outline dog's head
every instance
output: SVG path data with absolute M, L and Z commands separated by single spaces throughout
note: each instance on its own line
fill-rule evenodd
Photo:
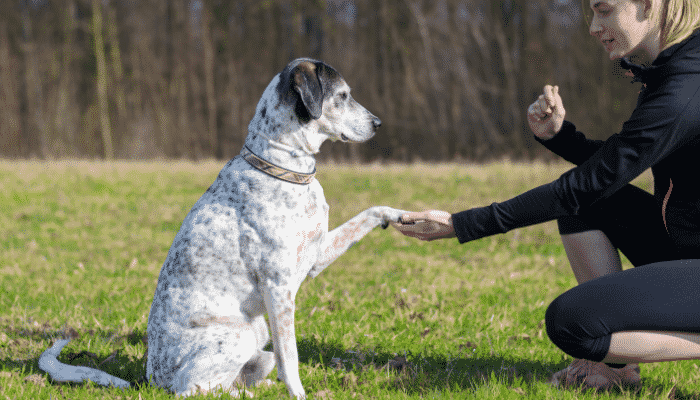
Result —
M 281 103 L 294 110 L 294 114 L 304 130 L 315 129 L 320 133 L 327 135 L 331 140 L 339 140 L 355 142 L 362 142 L 371 138 L 381 124 L 381 120 L 372 114 L 352 98 L 349 86 L 337 71 L 323 62 L 311 59 L 302 58 L 292 61 L 280 74 L 276 89 Z

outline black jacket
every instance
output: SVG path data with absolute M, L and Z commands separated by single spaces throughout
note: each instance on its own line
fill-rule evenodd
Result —
M 672 178 L 673 188 L 666 210 L 666 218 L 669 233 L 676 246 L 700 248 L 700 29 L 689 38 L 662 51 L 650 67 L 635 66 L 623 60 L 622 65 L 632 70 L 636 79 L 645 83 L 630 119 L 624 123 L 622 131 L 603 141 L 588 139 L 567 120 L 558 134 L 550 140 L 538 140 L 549 149 L 577 166 L 552 182 L 533 189 L 509 200 L 453 214 L 453 222 L 458 240 L 462 243 L 491 235 L 584 212 L 601 200 L 611 195 L 651 167 L 654 178 L 654 195 L 659 203 L 659 210 Z

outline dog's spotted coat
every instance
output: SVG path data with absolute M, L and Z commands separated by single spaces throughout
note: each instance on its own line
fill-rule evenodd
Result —
M 308 184 L 291 183 L 269 176 L 254 168 L 239 156 L 228 162 L 211 186 L 196 203 L 184 220 L 161 269 L 149 317 L 147 375 L 158 385 L 182 396 L 218 388 L 235 392 L 240 384 L 251 386 L 264 379 L 275 365 L 290 394 L 299 398 L 306 397 L 299 375 L 294 322 L 295 296 L 302 281 L 308 276 L 314 277 L 376 226 L 398 220 L 403 211 L 385 207 L 370 208 L 328 233 L 328 207 L 320 184 L 315 178 Z M 314 155 L 326 139 L 361 142 L 373 136 L 381 121 L 352 99 L 349 87 L 335 70 L 320 61 L 298 58 L 274 78 L 263 94 L 250 125 L 246 145 L 257 157 L 288 170 L 307 173 L 315 170 Z M 272 336 L 274 354 L 262 350 Z M 271 335 L 264 317 L 266 312 L 269 320 Z
M 315 179 L 308 185 L 294 184 L 270 177 L 253 168 L 239 157 L 232 160 L 225 166 L 214 183 L 193 207 L 176 237 L 161 271 L 148 323 L 149 348 L 147 373 L 158 384 L 183 394 L 219 386 L 229 389 L 245 366 L 245 372 L 240 379 L 250 385 L 264 378 L 277 363 L 279 377 L 287 384 L 290 394 L 303 398 L 304 391 L 299 378 L 294 322 L 294 301 L 298 288 L 307 275 L 315 276 L 354 243 L 376 226 L 399 218 L 403 211 L 380 207 L 367 210 L 328 234 L 328 209 L 320 183 Z M 371 137 L 381 122 L 351 98 L 347 85 L 331 67 L 317 61 L 301 59 L 293 62 L 271 82 L 262 97 L 250 126 L 246 146 L 264 160 L 293 171 L 311 172 L 316 164 L 313 157 L 325 139 L 363 141 Z M 269 316 L 275 356 L 262 350 L 270 338 L 263 315 L 266 311 Z

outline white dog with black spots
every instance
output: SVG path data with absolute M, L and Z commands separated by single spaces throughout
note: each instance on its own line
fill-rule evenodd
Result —
M 278 378 L 284 381 L 291 396 L 303 399 L 306 395 L 299 376 L 294 319 L 296 293 L 306 276 L 315 277 L 354 244 L 375 227 L 399 220 L 404 211 L 386 207 L 374 207 L 364 211 L 332 231 L 328 231 L 328 208 L 320 182 L 314 178 L 315 156 L 325 139 L 362 143 L 374 135 L 381 121 L 353 99 L 348 85 L 336 71 L 325 63 L 309 59 L 296 59 L 269 83 L 257 106 L 241 155 L 229 161 L 211 186 L 196 203 L 184 220 L 161 269 L 148 321 L 147 377 L 157 385 L 183 396 L 219 389 L 235 394 L 264 380 L 276 364 Z M 97 370 L 58 363 L 56 358 L 67 340 L 57 342 L 40 357 L 40 365 L 55 381 L 80 381 L 89 379 L 99 383 L 126 387 L 130 384 Z M 271 336 L 274 352 L 263 351 Z M 264 316 L 267 312 L 270 330 Z

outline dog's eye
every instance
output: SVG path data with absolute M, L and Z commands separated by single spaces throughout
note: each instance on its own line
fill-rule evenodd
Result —
M 344 101 L 347 100 L 348 96 L 348 93 L 347 92 L 344 92 L 340 93 L 340 99 Z

